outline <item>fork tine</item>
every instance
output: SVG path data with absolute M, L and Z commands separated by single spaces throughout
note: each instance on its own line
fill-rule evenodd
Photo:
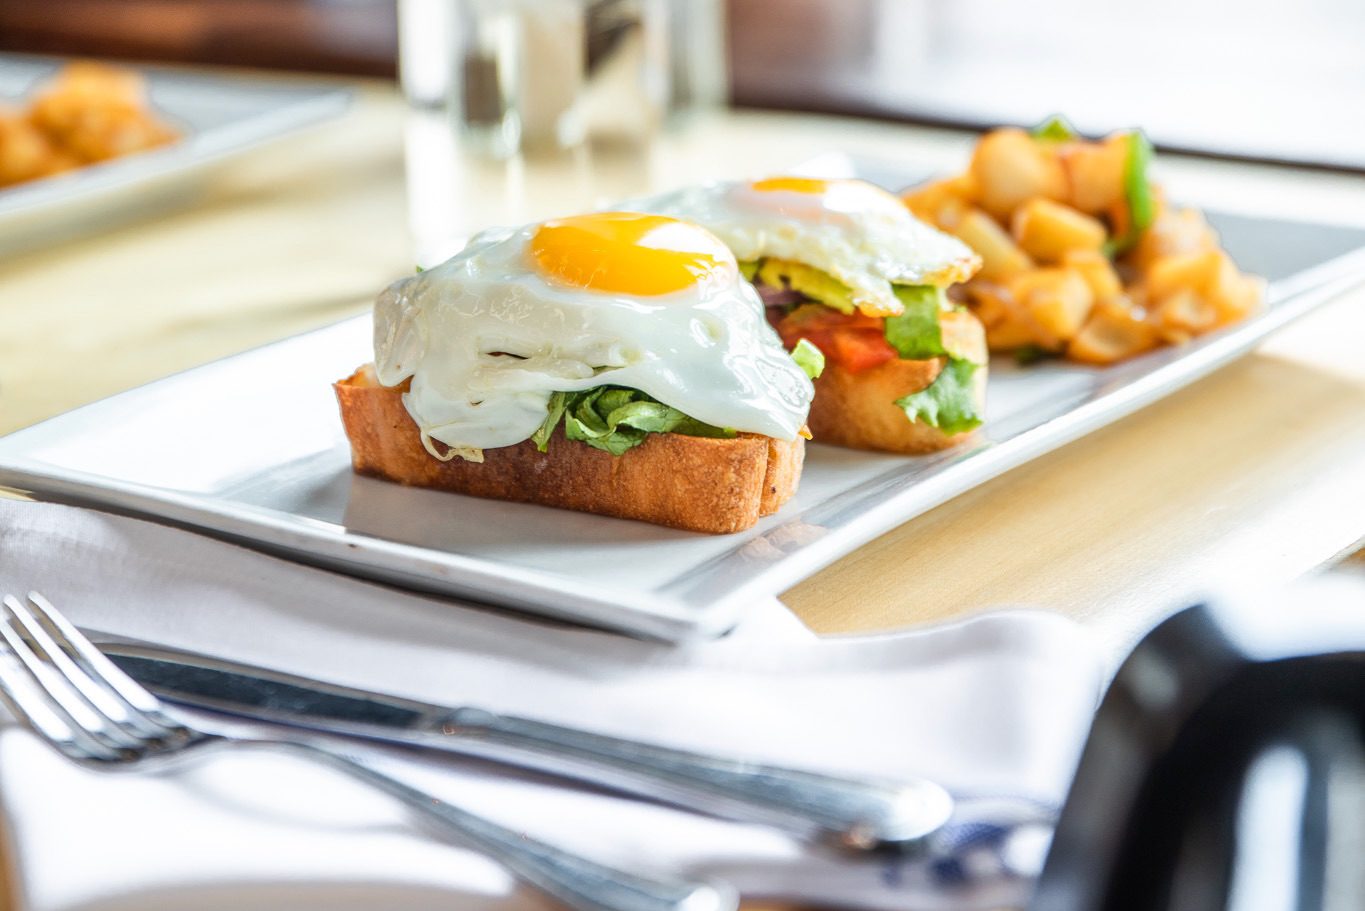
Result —
M 114 759 L 121 755 L 123 746 L 109 731 L 107 720 L 80 698 L 78 694 L 38 656 L 13 624 L 13 609 L 19 602 L 7 594 L 2 600 L 4 609 L 0 624 L 0 638 L 4 639 L 7 661 L 0 662 L 0 682 L 11 708 L 38 733 L 65 753 L 79 758 Z
M 52 635 L 46 627 L 36 619 L 32 613 L 14 598 L 6 602 L 6 606 L 22 628 L 22 632 L 36 649 L 91 707 L 121 729 L 129 729 L 137 739 L 165 736 L 165 729 L 146 717 L 144 713 L 130 706 L 106 685 L 92 677 L 73 660 L 68 647 Z
M 45 740 L 65 754 L 76 759 L 88 758 L 92 755 L 104 755 L 106 748 L 64 720 L 53 708 L 45 692 L 38 688 L 17 657 L 6 649 L 0 650 L 0 699 L 18 719 Z
M 112 699 L 121 705 L 125 717 L 146 736 L 182 736 L 188 733 L 184 725 L 167 715 L 159 699 L 127 675 L 105 656 L 63 615 L 40 593 L 31 591 L 27 598 L 34 612 L 29 618 L 73 670 L 92 686 L 100 691 L 106 701 Z M 21 609 L 16 615 L 29 613 Z

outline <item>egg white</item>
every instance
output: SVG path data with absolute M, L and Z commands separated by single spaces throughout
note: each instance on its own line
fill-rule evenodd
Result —
M 895 197 L 861 181 L 838 179 L 824 195 L 786 190 L 755 190 L 750 182 L 713 182 L 626 203 L 631 210 L 670 216 L 698 223 L 720 238 L 741 261 L 774 258 L 798 262 L 825 272 L 851 289 L 854 301 L 863 311 L 885 315 L 903 312 L 891 286 L 897 284 L 929 284 L 944 286 L 968 278 L 980 261 L 974 252 L 959 240 L 920 221 Z
M 403 402 L 424 436 L 461 452 L 510 446 L 529 438 L 544 421 L 551 393 L 611 385 L 635 388 L 705 423 L 790 440 L 804 427 L 814 386 L 792 360 L 765 319 L 759 297 L 733 266 L 694 286 L 667 295 L 639 296 L 598 292 L 549 282 L 535 269 L 527 248 L 537 226 L 484 231 L 446 263 L 394 283 L 379 297 L 374 310 L 374 346 L 379 382 L 391 387 L 412 379 Z

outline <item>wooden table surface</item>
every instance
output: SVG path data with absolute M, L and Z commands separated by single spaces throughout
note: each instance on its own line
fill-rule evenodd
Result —
M 827 633 L 890 629 L 951 618 L 1001 605 L 1034 605 L 1078 618 L 1118 648 L 1195 590 L 1227 579 L 1254 585 L 1290 579 L 1355 549 L 1365 530 L 1365 291 L 1359 288 L 1273 338 L 1253 354 L 1157 404 L 941 506 L 870 544 L 786 593 L 784 599 L 813 629 Z M 419 249 L 410 233 L 404 151 L 405 109 L 391 85 L 366 82 L 344 118 L 222 165 L 201 195 L 177 210 L 0 262 L 0 434 L 175 371 L 361 312 L 388 281 L 411 271 Z M 649 159 L 611 165 L 575 194 L 620 195 L 702 178 L 763 174 L 835 148 L 901 161 L 927 172 L 960 167 L 973 140 L 969 135 L 840 118 L 748 112 L 700 119 L 657 144 Z M 1173 196 L 1211 205 L 1271 209 L 1335 221 L 1365 218 L 1365 178 L 1245 164 L 1162 157 L 1159 173 Z M 564 182 L 557 171 L 537 184 L 534 174 L 521 175 L 536 197 L 526 215 L 563 205 Z M 465 188 L 473 202 L 451 199 L 449 211 L 477 223 L 489 185 Z M 446 211 L 424 184 L 412 190 L 418 209 Z

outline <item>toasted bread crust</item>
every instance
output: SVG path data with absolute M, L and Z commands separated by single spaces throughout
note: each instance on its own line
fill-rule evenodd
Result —
M 930 386 L 946 364 L 945 357 L 920 360 L 894 360 L 854 374 L 831 362 L 815 382 L 816 395 L 807 421 L 816 441 L 857 449 L 877 450 L 905 454 L 919 454 L 941 450 L 962 442 L 973 433 L 948 434 L 927 424 L 908 420 L 904 410 L 894 404 L 896 400 Z M 949 350 L 983 365 L 974 376 L 976 400 L 984 409 L 987 351 L 984 330 L 978 320 L 965 313 L 944 314 L 942 324 L 944 341 Z
M 732 439 L 713 439 L 672 434 L 649 434 L 644 442 L 618 457 L 556 433 L 543 454 L 528 440 L 514 446 L 485 450 L 482 464 L 455 458 L 444 463 L 430 455 L 422 445 L 419 432 L 403 404 L 401 388 L 380 386 L 367 365 L 334 385 L 356 472 L 404 484 L 487 498 L 537 504 L 644 521 L 697 532 L 732 533 L 751 527 L 760 517 L 774 512 L 796 492 L 804 455 L 804 440 L 784 441 L 753 434 L 741 434 Z

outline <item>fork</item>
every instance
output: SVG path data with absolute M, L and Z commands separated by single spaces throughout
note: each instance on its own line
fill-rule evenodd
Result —
M 652 877 L 618 870 L 537 841 L 447 803 L 316 742 L 230 735 L 201 730 L 169 710 L 153 695 L 121 671 L 41 595 L 31 591 L 26 605 L 13 595 L 4 595 L 0 621 L 0 697 L 21 722 L 68 758 L 84 766 L 106 771 L 152 767 L 217 747 L 245 745 L 266 746 L 299 753 L 337 769 L 392 796 L 458 840 L 497 860 L 520 880 L 577 911 L 733 911 L 739 897 L 729 885 Z

